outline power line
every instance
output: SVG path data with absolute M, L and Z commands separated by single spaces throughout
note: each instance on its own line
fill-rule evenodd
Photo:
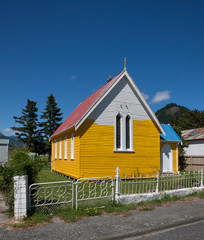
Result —
M 176 77 L 186 70 L 187 70 L 187 69 L 195 60 L 196 59 L 200 56 L 204 49 L 204 47 L 200 49 L 186 64 L 172 76 L 164 83 L 159 87 L 153 91 L 149 93 L 152 94 L 154 92 L 155 92 L 162 88 L 168 83 L 171 81 L 176 79 Z
M 188 3 L 189 4 L 202 8 L 204 8 L 204 5 L 202 5 L 198 3 L 188 0 L 182 0 Z

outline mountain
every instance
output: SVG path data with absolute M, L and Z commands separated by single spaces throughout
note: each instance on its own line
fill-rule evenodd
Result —
M 183 106 L 178 105 L 174 103 L 169 103 L 171 104 L 168 104 L 164 107 L 158 110 L 157 111 L 155 114 L 158 119 L 160 122 L 161 123 L 170 123 L 172 119 L 176 116 L 179 116 L 186 112 L 190 111 L 189 109 Z
M 3 139 L 9 139 L 9 146 L 14 146 L 21 147 L 25 146 L 25 144 L 19 141 L 17 137 L 18 136 L 12 136 L 8 137 L 10 136 L 6 136 L 0 132 L 0 138 Z

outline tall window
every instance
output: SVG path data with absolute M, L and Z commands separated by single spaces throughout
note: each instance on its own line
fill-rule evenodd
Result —
M 67 159 L 67 136 L 65 136 L 64 145 L 64 159 Z
M 119 149 L 121 148 L 121 117 L 119 113 L 116 117 L 116 148 Z
M 130 115 L 126 116 L 126 149 L 130 149 L 130 116 L 128 116 Z
M 121 115 L 119 112 L 115 119 L 115 151 L 125 151 L 129 152 L 133 151 L 133 126 L 131 116 L 127 114 L 128 115 Z
M 74 136 L 72 132 L 71 139 L 71 159 L 74 159 Z
M 55 159 L 57 159 L 57 140 L 55 140 Z
M 59 146 L 59 159 L 61 159 L 61 150 L 62 148 L 61 139 L 60 137 Z

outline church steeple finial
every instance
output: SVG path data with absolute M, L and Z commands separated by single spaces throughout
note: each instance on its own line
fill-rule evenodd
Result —
M 129 62 L 126 61 L 126 57 L 123 58 L 125 59 L 121 61 L 124 62 L 124 70 L 126 70 L 126 64 Z

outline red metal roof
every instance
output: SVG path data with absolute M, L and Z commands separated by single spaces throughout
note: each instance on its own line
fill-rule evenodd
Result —
M 200 140 L 204 139 L 204 128 L 196 128 L 198 129 L 194 129 L 186 130 L 182 131 L 182 137 L 186 140 Z
M 121 72 L 111 80 L 87 98 L 79 105 L 58 128 L 52 135 L 51 137 L 52 137 L 66 130 L 75 126 L 89 110 L 100 98 L 109 88 L 115 81 L 118 77 L 123 71 Z

